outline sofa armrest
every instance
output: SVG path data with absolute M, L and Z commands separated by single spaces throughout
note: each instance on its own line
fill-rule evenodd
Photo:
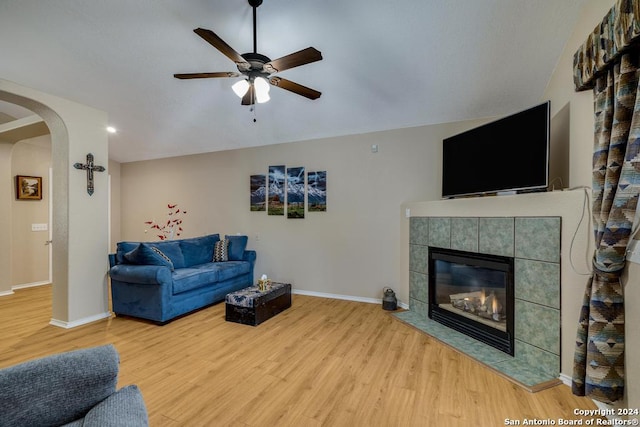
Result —
M 251 263 L 252 265 L 255 264 L 256 258 L 257 258 L 256 251 L 252 250 L 245 250 L 243 254 L 243 261 L 247 261 Z
M 109 274 L 112 279 L 122 282 L 125 282 L 141 284 L 155 284 L 159 285 L 164 284 L 170 284 L 172 281 L 171 271 L 167 266 L 147 265 L 119 264 L 109 269 Z
M 134 385 L 130 385 L 122 388 L 94 407 L 87 413 L 83 421 L 83 427 L 119 427 L 125 425 L 128 427 L 146 427 L 149 425 L 148 420 L 148 416 L 145 403 L 141 393 L 138 387 Z
M 89 410 L 115 392 L 119 366 L 119 356 L 114 346 L 104 346 L 63 353 L 27 362 L 0 370 L 0 408 L 3 408 L 0 425 L 61 425 L 82 418 Z

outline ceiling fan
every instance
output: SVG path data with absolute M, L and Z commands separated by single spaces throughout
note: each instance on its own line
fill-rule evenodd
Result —
M 210 78 L 229 78 L 238 77 L 242 75 L 247 77 L 235 83 L 232 87 L 235 93 L 242 98 L 242 105 L 252 105 L 256 102 L 261 103 L 269 100 L 269 84 L 289 91 L 313 100 L 321 97 L 321 92 L 277 76 L 271 76 L 275 73 L 317 61 L 322 60 L 322 53 L 311 46 L 307 48 L 280 58 L 273 60 L 264 55 L 257 53 L 256 20 L 256 9 L 262 4 L 263 0 L 248 0 L 249 5 L 253 8 L 253 52 L 249 53 L 239 54 L 211 30 L 198 28 L 193 31 L 234 62 L 239 72 L 215 72 L 174 74 L 174 78 L 183 79 Z

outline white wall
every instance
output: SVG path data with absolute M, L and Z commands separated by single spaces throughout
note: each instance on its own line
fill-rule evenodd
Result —
M 49 279 L 49 247 L 45 245 L 49 235 L 49 231 L 31 231 L 32 224 L 49 224 L 49 169 L 51 165 L 51 146 L 50 135 L 20 141 L 14 144 L 11 157 L 12 178 L 18 175 L 38 176 L 42 178 L 42 200 L 16 200 L 15 193 L 12 198 L 11 248 L 12 256 L 11 282 L 13 287 L 19 287 L 27 285 L 48 283 Z
M 0 141 L 0 223 L 9 229 L 12 221 L 12 211 L 11 207 L 13 186 L 11 172 L 11 153 L 13 146 L 12 142 Z M 11 274 L 12 261 L 11 248 L 11 239 L 7 237 L 0 240 L 0 296 L 7 295 L 12 293 Z

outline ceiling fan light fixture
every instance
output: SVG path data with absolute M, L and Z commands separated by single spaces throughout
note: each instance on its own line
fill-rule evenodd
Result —
M 246 94 L 249 89 L 250 85 L 247 79 L 244 79 L 239 81 L 232 85 L 232 89 L 237 96 L 241 98 Z
M 255 89 L 256 99 L 258 103 L 264 103 L 270 100 L 269 92 L 270 90 L 270 86 L 268 82 L 264 78 L 260 77 L 256 77 L 253 84 Z

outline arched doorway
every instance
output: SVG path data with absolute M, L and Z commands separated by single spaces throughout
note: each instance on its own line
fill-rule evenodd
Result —
M 97 162 L 108 163 L 107 116 L 104 112 L 0 79 L 0 99 L 26 108 L 41 116 L 51 133 L 52 153 L 52 235 L 54 243 L 52 261 L 53 278 L 52 325 L 68 328 L 109 317 L 107 291 L 108 218 L 108 197 L 107 174 L 94 174 L 95 190 L 93 196 L 86 193 L 86 175 L 71 166 L 76 162 L 83 162 L 88 153 L 92 153 Z

